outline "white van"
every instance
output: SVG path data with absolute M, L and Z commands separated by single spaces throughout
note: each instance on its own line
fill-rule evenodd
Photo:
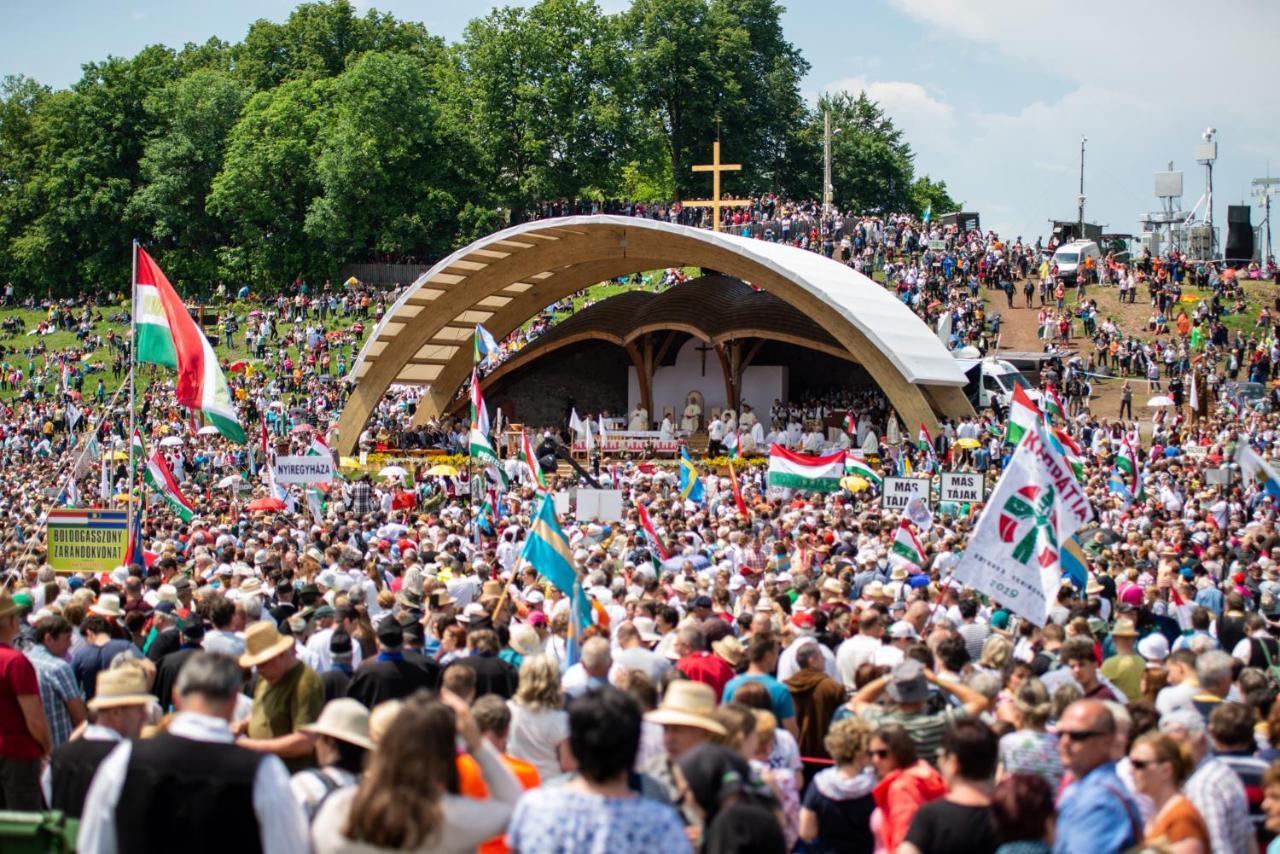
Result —
M 1080 240 L 1071 242 L 1058 247 L 1053 256 L 1051 264 L 1057 265 L 1060 276 L 1066 281 L 1075 282 L 1077 271 L 1082 269 L 1086 259 L 1091 256 L 1094 260 L 1094 272 L 1101 270 L 1103 256 L 1097 243 L 1089 240 Z
M 976 410 L 980 412 L 991 407 L 997 401 L 1002 409 L 1007 409 L 1012 399 L 1014 388 L 1021 386 L 1032 400 L 1038 400 L 1040 395 L 1022 373 L 1008 361 L 990 357 L 974 359 L 957 357 L 956 362 L 966 376 L 965 393 Z

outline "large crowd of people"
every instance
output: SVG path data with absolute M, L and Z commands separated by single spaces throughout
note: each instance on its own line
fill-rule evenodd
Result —
M 55 572 L 47 564 L 46 513 L 60 504 L 111 505 L 130 491 L 128 420 L 87 370 L 128 372 L 128 339 L 93 331 L 119 302 L 47 305 L 46 330 L 7 329 L 0 487 L 4 582 L 0 594 L 0 810 L 57 810 L 78 820 L 81 852 L 151 851 L 178 844 L 206 850 L 372 851 L 1025 852 L 1244 852 L 1280 849 L 1280 542 L 1274 486 L 1242 478 L 1230 464 L 1241 445 L 1269 459 L 1280 442 L 1280 410 L 1229 385 L 1239 376 L 1266 383 L 1280 357 L 1272 307 L 1249 333 L 1219 335 L 1223 317 L 1243 310 L 1238 284 L 1213 269 L 1189 271 L 1177 256 L 1106 261 L 1090 281 L 1067 283 L 1045 266 L 1045 247 L 891 217 L 845 217 L 804 244 L 876 275 L 955 346 L 994 352 L 1000 341 L 999 292 L 1060 312 L 1058 288 L 1081 289 L 1069 322 L 1084 324 L 1100 287 L 1145 294 L 1158 325 L 1139 331 L 1098 315 L 1060 343 L 1078 345 L 1040 375 L 1041 401 L 1065 400 L 1053 418 L 1098 520 L 1080 539 L 1086 577 L 1064 581 L 1043 627 L 950 577 L 977 520 L 977 506 L 941 504 L 911 525 L 923 552 L 916 563 L 894 557 L 898 515 L 882 510 L 876 487 L 799 495 L 769 488 L 761 465 L 726 472 L 699 466 L 701 501 L 672 467 L 641 460 L 604 460 L 600 476 L 624 498 L 620 520 L 559 518 L 587 609 L 521 556 L 546 525 L 536 518 L 546 494 L 519 455 L 506 459 L 510 483 L 484 482 L 489 501 L 472 500 L 471 474 L 380 479 L 350 468 L 317 498 L 294 487 L 285 509 L 254 511 L 266 453 L 301 452 L 331 432 L 349 387 L 343 380 L 364 335 L 396 297 L 392 290 L 298 287 L 218 314 L 209 332 L 253 355 L 227 374 L 252 441 L 240 447 L 198 430 L 173 402 L 171 376 L 146 368 L 138 435 L 147 454 L 160 447 L 195 516 L 151 499 L 141 529 L 144 559 L 100 574 Z M 927 449 L 874 390 L 836 389 L 761 409 L 775 439 L 806 451 L 829 447 L 832 422 L 848 422 L 843 440 L 881 474 L 940 467 L 982 473 L 991 488 L 1011 455 L 1002 407 L 946 424 Z M 393 388 L 362 435 L 362 448 L 465 447 L 464 426 L 448 420 L 410 429 L 417 391 Z M 1089 384 L 1102 375 L 1147 382 L 1149 364 L 1172 401 L 1150 425 L 1092 406 Z M 569 302 L 502 343 L 513 351 L 574 306 Z M 1118 458 L 1134 449 L 1139 492 L 1116 489 Z M 75 347 L 40 353 L 47 330 L 78 332 Z M 679 287 L 677 270 L 637 286 Z M 547 471 L 550 492 L 575 485 Z

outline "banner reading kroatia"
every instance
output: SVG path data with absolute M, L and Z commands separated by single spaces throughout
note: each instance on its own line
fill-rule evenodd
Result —
M 281 456 L 276 458 L 272 468 L 275 481 L 282 484 L 311 484 L 331 482 L 334 478 L 334 463 L 331 455 L 302 455 L 300 456 Z
M 1044 626 L 1062 580 L 1060 550 L 1067 539 L 1094 517 L 1091 506 L 1065 458 L 1047 442 L 1038 428 L 1026 433 L 989 498 L 954 573 L 955 578 L 985 594 L 1039 626 Z

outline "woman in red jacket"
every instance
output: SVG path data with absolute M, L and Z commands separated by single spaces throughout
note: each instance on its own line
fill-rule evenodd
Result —
M 877 832 L 878 850 L 892 854 L 906 837 L 911 821 L 921 806 L 946 794 L 947 786 L 937 769 L 918 757 L 915 744 L 905 728 L 897 724 L 887 724 L 877 729 L 871 739 L 869 752 L 872 764 L 881 779 L 872 793 L 878 809 L 872 818 L 872 828 Z

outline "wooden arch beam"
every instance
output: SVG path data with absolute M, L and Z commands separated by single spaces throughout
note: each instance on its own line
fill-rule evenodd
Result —
M 402 324 L 357 383 L 339 421 L 339 450 L 349 455 L 370 414 L 403 367 L 454 318 L 515 282 L 529 282 L 533 286 L 499 310 L 486 322 L 495 335 L 504 335 L 536 312 L 585 286 L 614 276 L 671 266 L 695 266 L 712 269 L 748 281 L 788 302 L 818 323 L 867 370 L 906 424 L 924 423 L 936 432 L 937 420 L 923 389 L 907 381 L 891 360 L 858 327 L 830 309 L 824 298 L 787 274 L 697 232 L 679 233 L 627 226 L 611 220 L 595 224 L 575 223 L 572 229 L 545 227 L 557 240 L 538 242 L 538 230 L 520 232 L 533 246 L 487 264 L 483 269 L 468 270 L 465 280 L 427 304 L 411 324 L 396 320 L 396 312 L 388 312 L 387 321 Z M 419 407 L 426 417 L 441 411 L 470 369 L 470 349 L 461 345 L 453 358 L 433 380 L 431 389 Z M 964 396 L 947 393 L 934 398 L 948 401 L 949 416 L 973 411 L 954 402 Z M 468 269 L 455 259 L 452 269 Z M 424 277 L 423 287 L 430 287 L 430 278 Z M 453 258 L 468 257 L 465 249 Z

